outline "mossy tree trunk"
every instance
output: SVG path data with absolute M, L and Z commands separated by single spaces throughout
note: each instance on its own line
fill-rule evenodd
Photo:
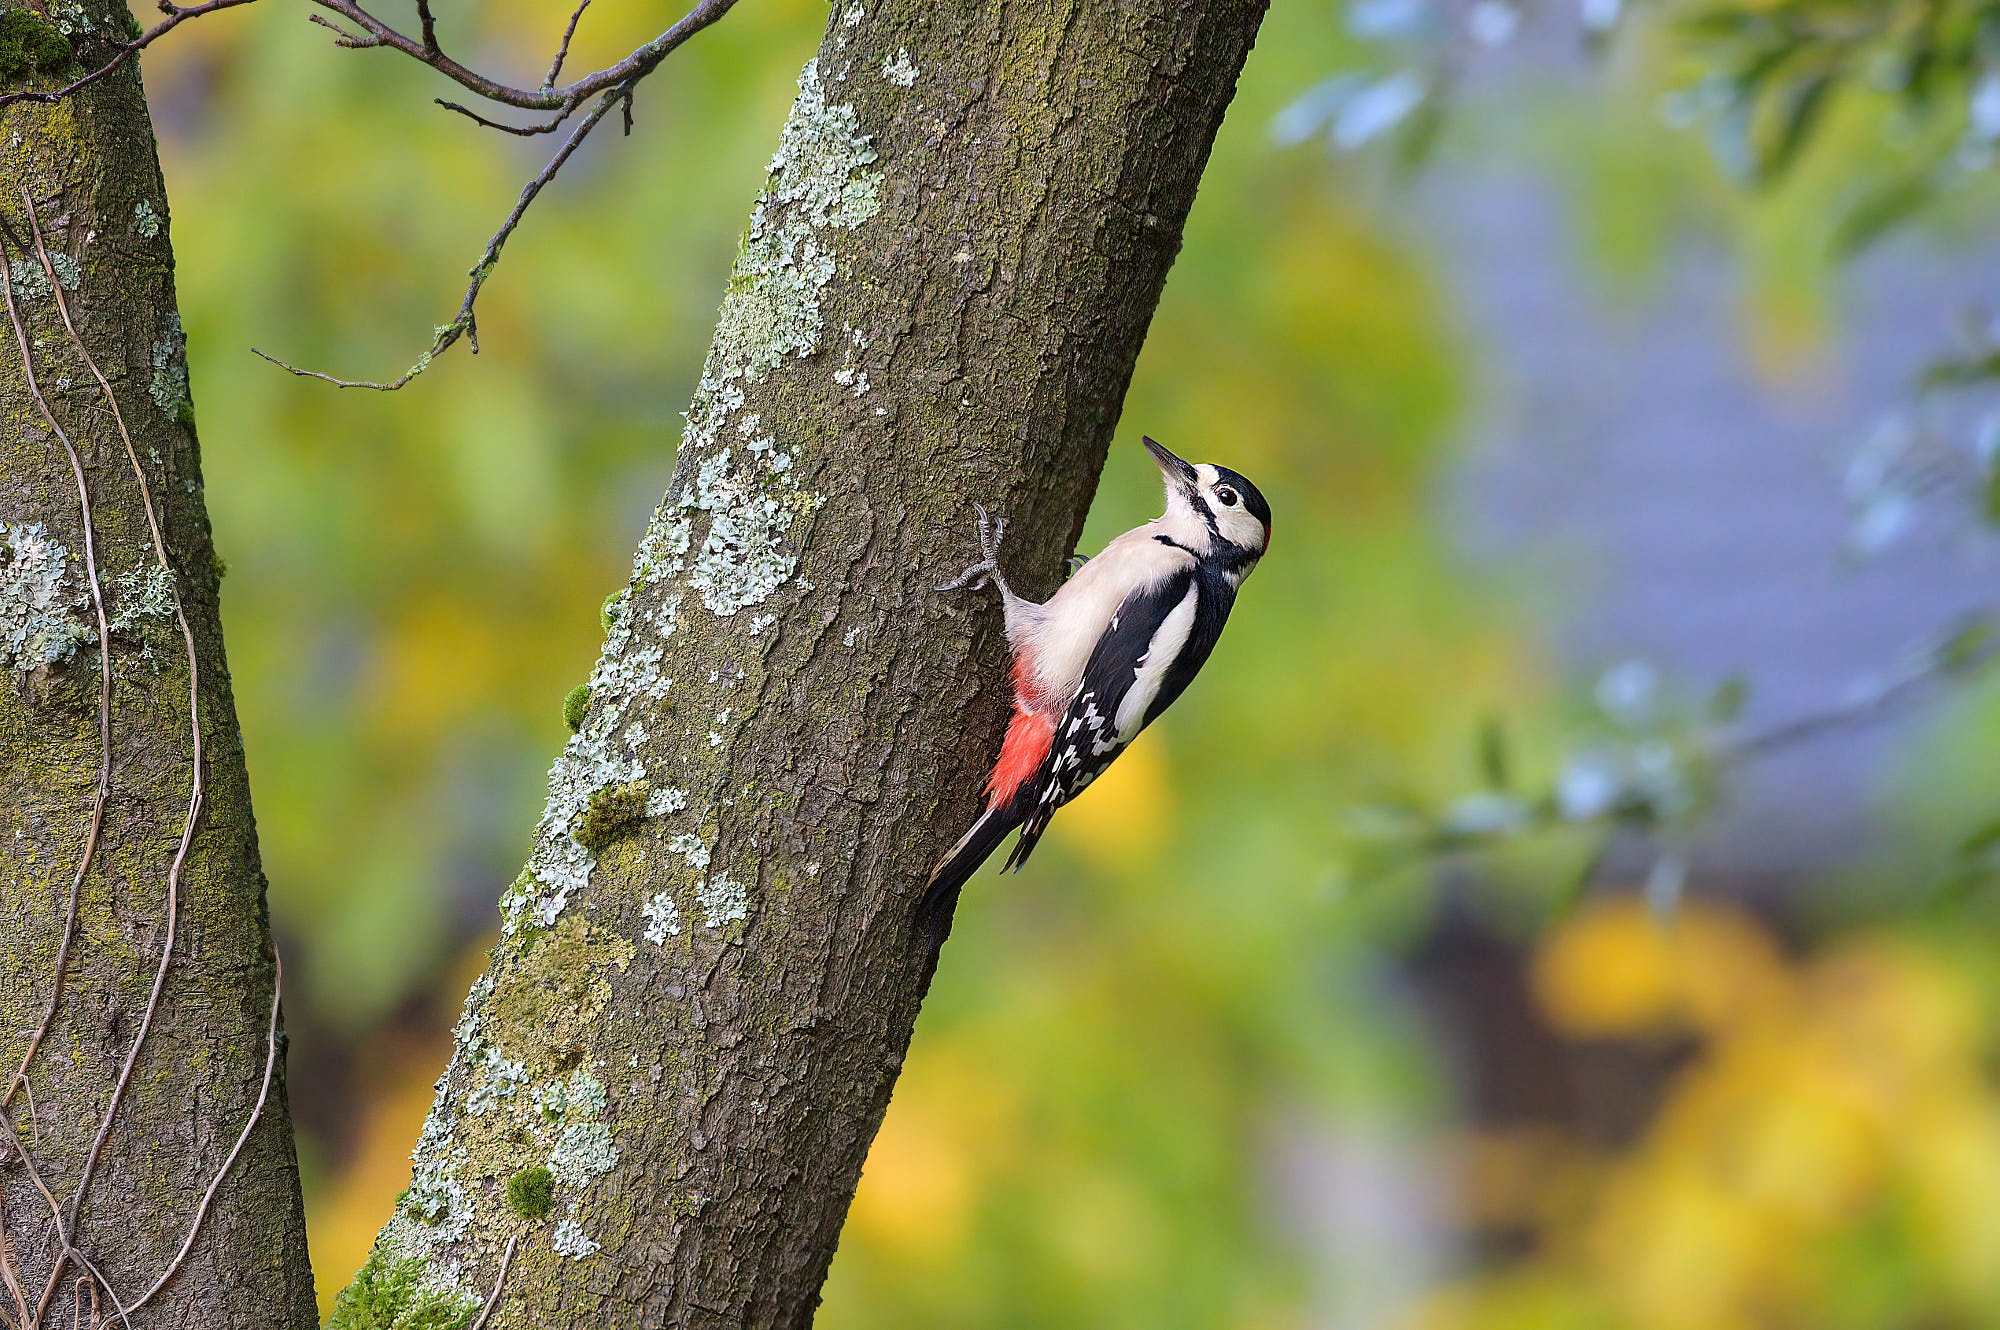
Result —
M 273 1048 L 275 974 L 255 832 L 218 618 L 218 569 L 204 503 L 156 146 L 135 64 L 54 106 L 18 105 L 0 113 L 0 219 L 6 226 L 6 280 L 27 346 L 0 305 L 0 1097 L 16 1132 L 0 1136 L 0 1212 L 16 1291 L 0 1280 L 0 1308 L 11 1320 L 69 1327 L 78 1298 L 116 1324 L 113 1299 L 131 1308 L 133 1325 L 312 1326 L 316 1319 L 280 1050 Z M 123 5 L 93 0 L 64 10 L 72 42 L 30 78 L 52 87 L 109 56 L 108 39 L 134 33 Z M 241 1138 L 241 1148 L 206 1208 L 203 1198 Z M 104 1282 L 91 1293 L 85 1262 Z M 14 1076 L 34 1044 L 24 1083 Z
M 415 1179 L 336 1320 L 370 1326 L 414 1302 L 477 1306 L 512 1256 L 494 1327 L 808 1325 L 867 1149 L 883 1115 L 933 964 L 909 917 L 931 863 L 971 820 L 1008 705 L 1003 645 L 993 606 L 932 590 L 974 557 L 970 501 L 1008 513 L 1007 563 L 1024 587 L 1047 591 L 1080 530 L 1134 364 L 1220 120 L 1261 17 L 1261 0 L 857 0 L 835 4 L 758 202 L 684 435 L 676 477 L 638 552 L 630 585 L 606 606 L 607 641 L 561 758 L 529 865 L 503 902 L 504 934 L 468 1000 L 453 1059 L 418 1147 Z

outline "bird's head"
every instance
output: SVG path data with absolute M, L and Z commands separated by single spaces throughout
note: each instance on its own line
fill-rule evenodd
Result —
M 1238 563 L 1253 564 L 1268 548 L 1272 523 L 1270 506 L 1255 485 L 1235 470 L 1210 464 L 1188 464 L 1148 436 L 1143 443 L 1165 476 L 1166 512 L 1160 520 L 1175 540 L 1202 555 L 1232 555 Z

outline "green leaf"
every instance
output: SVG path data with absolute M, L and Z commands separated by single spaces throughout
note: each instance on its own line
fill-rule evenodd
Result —
M 1961 857 L 1971 858 L 1985 856 L 2000 847 L 2000 818 L 1995 818 L 1974 831 L 1959 845 L 1958 852 Z
M 1510 787 L 1510 768 L 1508 742 L 1503 721 L 1497 716 L 1488 716 L 1481 725 L 1478 744 L 1479 765 L 1482 778 L 1489 788 L 1498 791 L 1507 791 Z
M 1399 171 L 1408 174 L 1415 174 L 1428 164 L 1434 153 L 1442 131 L 1447 121 L 1449 108 L 1446 103 L 1446 89 L 1440 84 L 1409 116 L 1395 142 L 1394 160 Z
M 1710 696 L 1706 705 L 1706 712 L 1712 724 L 1727 725 L 1739 718 L 1749 696 L 1749 683 L 1743 675 L 1737 674 L 1726 678 Z
M 1867 191 L 1848 208 L 1835 224 L 1829 243 L 1834 256 L 1841 259 L 1852 258 L 1920 210 L 1935 194 L 1931 173 L 1925 172 L 1903 176 Z
M 1786 83 L 1775 93 L 1772 102 L 1771 121 L 1766 140 L 1758 151 L 1755 166 L 1757 184 L 1768 185 L 1780 180 L 1796 162 L 1826 106 L 1828 96 L 1836 82 L 1834 74 L 1823 71 Z
M 1992 350 L 1964 359 L 1943 361 L 1932 364 L 1925 369 L 1919 381 L 1920 391 L 1942 387 L 1961 387 L 1974 385 L 2000 378 L 2000 350 Z
M 1960 674 L 1987 663 L 1999 624 L 1989 615 L 1975 614 L 1963 621 L 1937 648 L 1934 657 L 1937 670 L 1947 674 Z

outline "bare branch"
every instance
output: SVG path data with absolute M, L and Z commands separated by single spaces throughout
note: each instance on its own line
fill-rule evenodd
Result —
M 435 98 L 437 105 L 465 116 L 480 126 L 523 137 L 529 137 L 552 132 L 559 127 L 567 117 L 567 113 L 559 113 L 548 120 L 537 125 L 516 126 L 488 119 L 460 104 Z
M 22 102 L 53 104 L 108 75 L 133 55 L 182 23 L 215 11 L 250 3 L 254 0 L 205 0 L 205 3 L 185 7 L 162 5 L 168 17 L 131 42 L 112 42 L 117 51 L 105 64 L 62 88 L 45 92 L 23 90 L 0 96 L 0 109 Z
M 636 85 L 686 40 L 726 15 L 737 0 L 699 0 L 679 21 L 614 64 L 559 88 L 555 87 L 581 19 L 591 0 L 581 0 L 571 14 L 546 77 L 538 90 L 520 88 L 484 76 L 444 54 L 438 41 L 431 0 L 416 0 L 420 32 L 414 39 L 374 16 L 359 0 L 312 0 L 343 23 L 316 12 L 307 18 L 334 34 L 336 44 L 347 49 L 390 48 L 427 65 L 489 102 L 516 108 L 552 112 L 547 120 L 519 126 L 497 121 L 459 103 L 437 99 L 439 105 L 484 127 L 522 138 L 554 133 L 594 97 L 598 99 L 544 169 L 527 183 L 516 206 L 486 246 L 455 318 L 435 330 L 431 347 L 403 374 L 392 381 L 350 380 L 296 366 L 253 347 L 252 352 L 295 375 L 315 378 L 339 386 L 394 392 L 428 369 L 433 358 L 464 338 L 476 354 L 479 348 L 473 307 L 505 243 L 537 195 L 614 104 L 621 107 L 624 134 L 633 130 L 633 98 Z M 167 18 L 131 43 L 113 43 L 118 51 L 106 64 L 61 89 L 45 92 L 18 92 L 0 96 L 0 109 L 20 101 L 54 103 L 105 76 L 136 52 L 187 20 L 254 0 L 211 0 L 185 7 L 161 0 Z
M 1949 676 L 1968 674 L 1988 667 L 1999 653 L 1992 642 L 1983 638 L 1961 648 L 1962 658 L 1953 652 L 1953 642 L 1970 634 L 1972 628 L 1965 628 L 1948 640 L 1943 649 L 1933 648 L 1917 654 L 1888 677 L 1856 691 L 1842 702 L 1720 743 L 1718 755 L 1732 762 L 1753 759 L 1816 739 L 1823 735 L 1883 718 L 1914 701 Z M 1973 628 L 1987 621 L 1974 620 Z
M 702 0 L 675 24 L 618 62 L 563 87 L 534 90 L 515 87 L 484 76 L 376 18 L 356 0 L 312 0 L 315 4 L 336 14 L 367 35 L 350 39 L 355 46 L 388 47 L 423 62 L 484 99 L 525 110 L 561 110 L 567 115 L 597 94 L 643 79 L 688 38 L 722 18 L 737 0 Z
M 347 380 L 321 372 L 298 367 L 267 353 L 253 346 L 251 352 L 293 375 L 318 379 L 340 388 L 358 388 L 382 391 L 396 391 L 428 367 L 428 356 L 397 379 L 386 382 L 363 380 Z
M 591 0 L 582 0 L 571 15 L 548 73 L 543 82 L 541 89 L 545 92 L 551 89 L 559 75 L 567 56 L 570 44 L 584 11 L 588 8 Z
M 341 388 L 359 388 L 395 392 L 426 371 L 437 356 L 464 338 L 477 355 L 478 345 L 475 306 L 481 290 L 494 269 L 503 248 L 537 196 L 614 105 L 625 105 L 628 127 L 633 90 L 630 84 L 610 89 L 578 123 L 544 168 L 526 184 L 516 205 L 488 243 L 470 273 L 470 281 L 458 313 L 451 322 L 437 327 L 431 347 L 404 374 L 389 382 L 351 380 L 297 367 L 253 347 L 253 353 L 295 375 L 320 379 Z

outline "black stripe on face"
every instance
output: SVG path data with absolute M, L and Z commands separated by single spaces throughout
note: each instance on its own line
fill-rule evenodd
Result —
M 1191 497 L 1192 504 L 1202 515 L 1206 522 L 1212 542 L 1217 543 L 1224 543 L 1217 518 L 1208 500 L 1207 494 L 1197 490 Z

